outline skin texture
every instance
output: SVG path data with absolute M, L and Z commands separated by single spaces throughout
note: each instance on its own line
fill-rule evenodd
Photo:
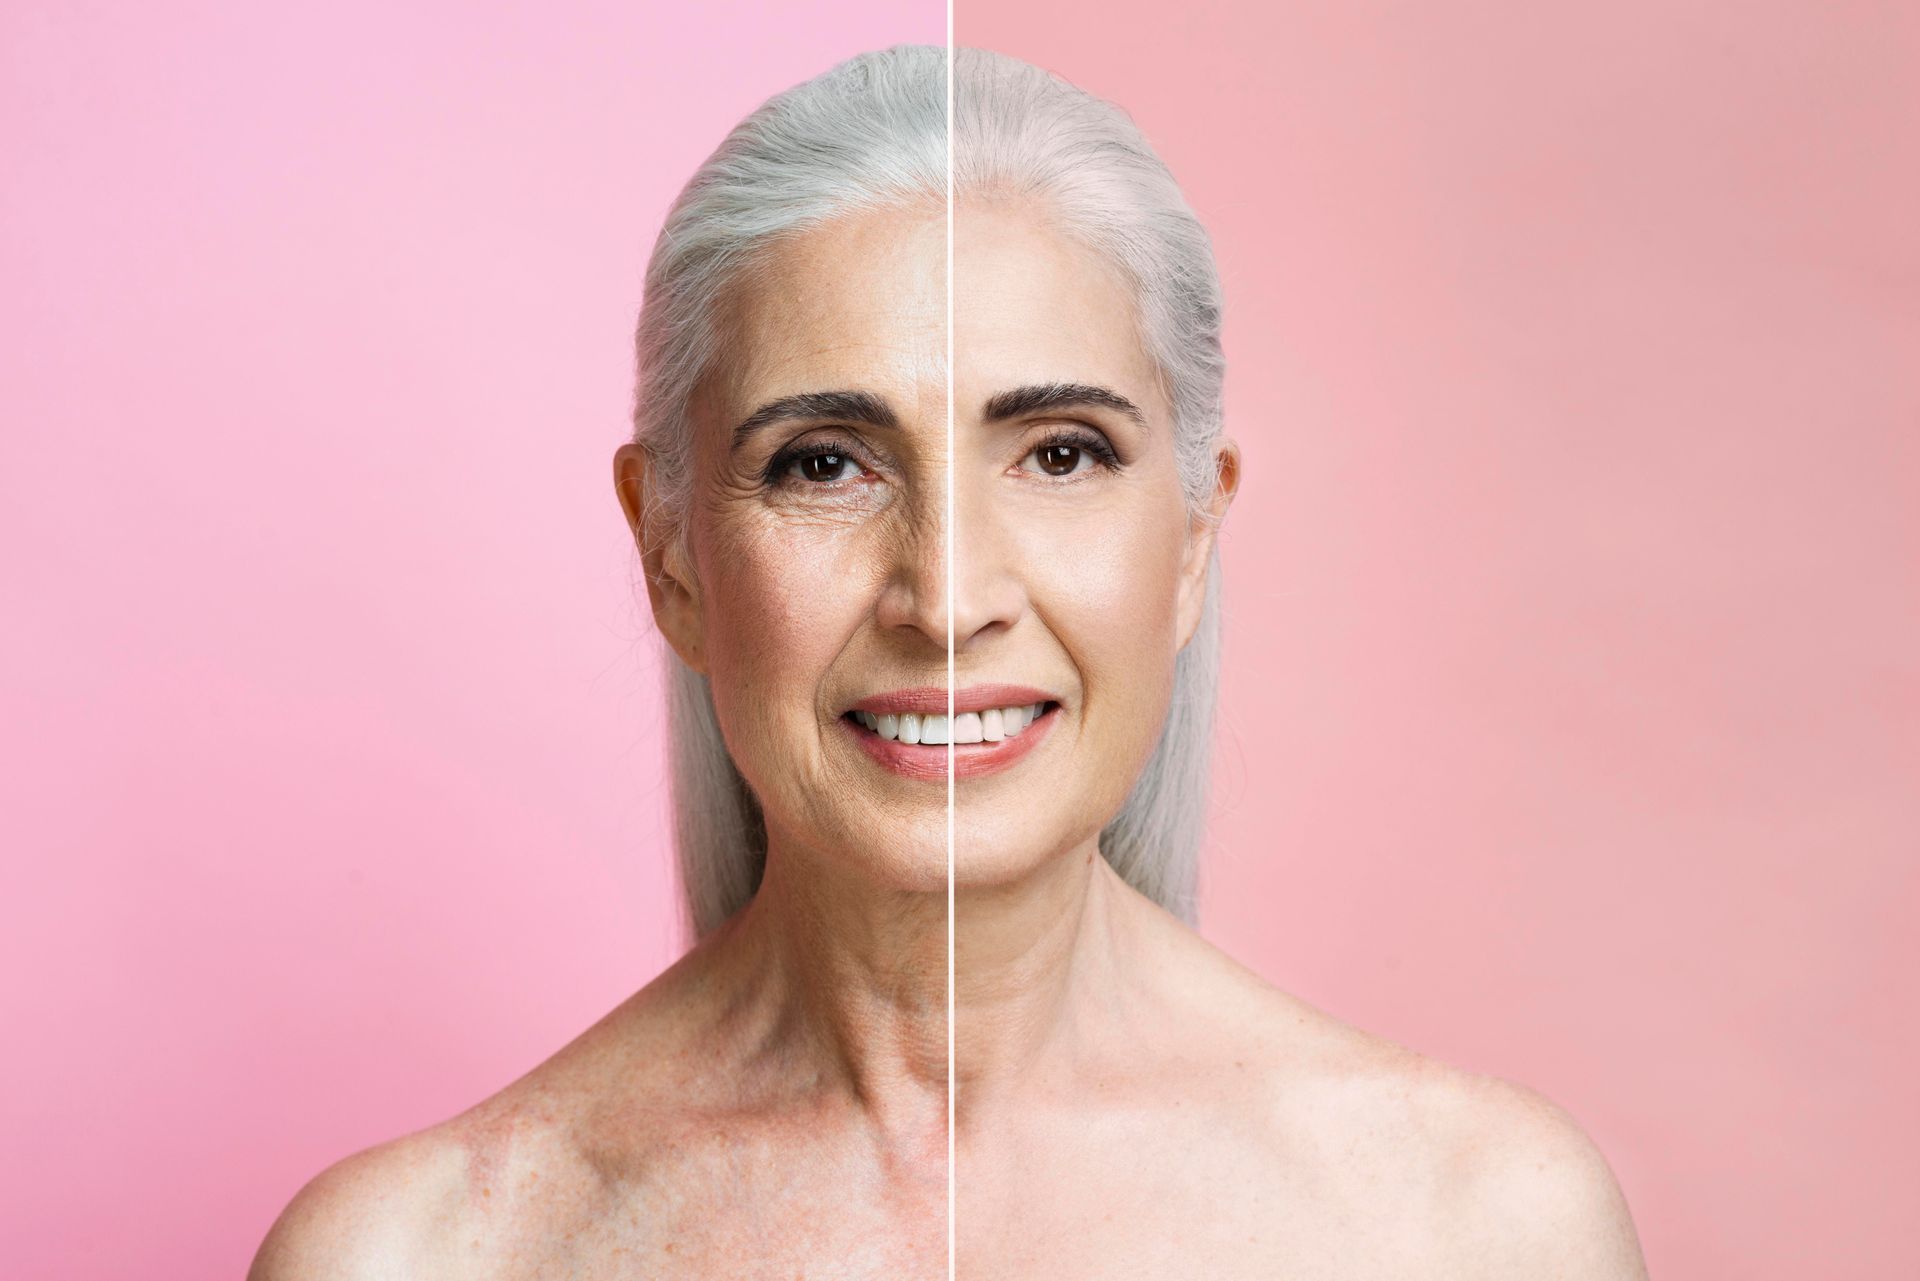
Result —
M 838 717 L 856 699 L 898 687 L 943 684 L 950 627 L 959 685 L 1004 681 L 1049 689 L 1061 705 L 1051 734 L 1009 770 L 958 784 L 954 1004 L 958 1270 L 963 1277 L 1642 1278 L 1628 1212 L 1604 1160 L 1565 1113 L 1528 1089 L 1451 1068 L 1351 1027 L 1267 985 L 1122 883 L 1097 853 L 1096 838 L 1147 757 L 1168 701 L 1173 659 L 1197 624 L 1211 532 L 1237 487 L 1238 453 L 1222 446 L 1212 500 L 1190 512 L 1174 476 L 1167 403 L 1138 340 L 1126 284 L 1029 206 L 968 200 L 956 209 L 952 450 L 948 455 L 944 210 L 936 203 L 843 218 L 785 244 L 731 300 L 728 356 L 700 391 L 696 492 L 684 541 L 648 511 L 645 453 L 621 449 L 615 483 L 641 549 L 657 624 L 677 653 L 710 676 L 727 744 L 768 812 L 767 880 L 750 906 L 540 1067 L 457 1118 L 339 1162 L 302 1189 L 261 1246 L 253 1281 L 332 1277 L 938 1277 L 947 1274 L 946 784 L 891 775 L 850 744 Z M 797 419 L 734 441 L 734 426 L 777 397 L 849 389 L 884 399 L 895 426 Z M 988 422 L 986 401 L 1011 388 L 1053 382 L 1103 386 L 1137 405 L 1144 421 L 1095 405 Z M 846 461 L 807 474 L 780 451 L 826 442 Z M 958 521 L 956 564 L 943 557 L 949 519 Z

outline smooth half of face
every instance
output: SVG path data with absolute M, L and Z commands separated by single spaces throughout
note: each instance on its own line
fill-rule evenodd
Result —
M 656 620 L 679 656 L 707 676 L 727 748 L 764 809 L 772 849 L 809 863 L 814 878 L 848 875 L 904 891 L 944 891 L 947 874 L 945 746 L 900 741 L 899 725 L 945 709 L 947 665 L 946 575 L 946 219 L 938 201 L 833 220 L 770 248 L 725 299 L 722 351 L 694 400 L 693 482 L 683 544 L 643 535 Z M 891 741 L 874 731 L 883 712 L 895 728 Z
M 954 251 L 956 564 L 954 606 L 956 707 L 978 710 L 978 727 L 960 718 L 960 736 L 1001 737 L 972 751 L 977 764 L 957 771 L 956 881 L 968 887 L 1012 884 L 1070 853 L 1086 851 L 1119 809 L 1148 759 L 1167 715 L 1176 657 L 1198 625 L 1214 524 L 1190 511 L 1175 465 L 1172 408 L 1140 339 L 1131 287 L 1115 265 L 1055 228 L 1040 208 L 1012 201 L 962 201 L 955 210 Z M 1237 456 L 1226 445 L 1216 516 L 1232 496 Z

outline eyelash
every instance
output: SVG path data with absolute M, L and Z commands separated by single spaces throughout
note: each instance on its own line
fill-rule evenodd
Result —
M 763 482 L 772 488 L 797 480 L 788 473 L 795 464 L 814 457 L 831 456 L 844 458 L 863 470 L 869 470 L 856 451 L 845 442 L 829 440 L 815 440 L 802 445 L 789 447 L 778 452 L 767 464 L 763 474 Z M 1056 447 L 1068 447 L 1080 449 L 1092 457 L 1097 466 L 1109 471 L 1120 471 L 1125 465 L 1104 435 L 1095 431 L 1056 431 L 1040 441 L 1022 457 L 1022 461 L 1044 449 Z M 809 488 L 840 483 L 807 481 Z M 1067 479 L 1063 477 L 1049 476 L 1050 479 Z
M 1066 430 L 1053 433 L 1039 442 L 1022 457 L 1021 461 L 1047 448 L 1060 447 L 1078 448 L 1094 458 L 1096 465 L 1107 471 L 1118 472 L 1125 466 L 1107 438 L 1098 432 Z M 1064 480 L 1071 476 L 1066 476 L 1049 476 L 1049 479 Z
M 826 488 L 843 482 L 804 481 L 787 474 L 794 464 L 810 458 L 829 456 L 842 458 L 864 471 L 871 470 L 849 442 L 830 440 L 812 440 L 804 444 L 783 449 L 770 459 L 763 473 L 763 482 L 770 487 L 777 487 L 787 483 L 804 484 L 811 488 Z

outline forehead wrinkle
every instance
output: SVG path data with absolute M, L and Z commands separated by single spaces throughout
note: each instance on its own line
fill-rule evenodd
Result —
M 926 416 L 931 382 L 944 392 L 946 335 L 944 232 L 925 244 L 942 252 L 923 256 L 914 238 L 877 220 L 854 219 L 794 238 L 777 247 L 722 294 L 721 331 L 709 390 L 724 433 L 756 407 L 779 396 L 836 389 L 860 389 L 886 397 L 901 420 Z
M 944 326 L 931 324 L 911 326 L 882 318 L 871 326 L 872 332 L 819 336 L 820 324 L 790 315 L 764 319 L 750 315 L 741 317 L 733 330 L 728 362 L 737 381 L 775 381 L 799 371 L 807 382 L 868 386 L 885 380 L 874 376 L 881 369 L 900 373 L 903 384 L 925 374 L 905 375 L 906 367 L 924 367 L 931 357 L 944 364 Z M 821 319 L 846 319 L 846 313 L 823 313 Z

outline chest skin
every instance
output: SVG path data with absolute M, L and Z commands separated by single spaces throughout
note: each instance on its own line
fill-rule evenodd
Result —
M 1276 1106 L 1273 1092 L 1200 1088 L 1188 1073 L 1184 1091 L 1162 1081 L 1094 1103 L 1085 1090 L 1000 1114 L 976 1129 L 961 1128 L 956 1189 L 957 1274 L 969 1278 L 1344 1278 L 1467 1275 L 1449 1264 L 1441 1207 L 1449 1174 L 1439 1149 L 1373 1089 L 1343 1084 L 1329 1090 L 1293 1078 Z M 423 1274 L 457 1277 L 944 1277 L 947 1273 L 947 1157 L 944 1131 L 930 1125 L 915 1144 L 887 1141 L 845 1106 L 807 1106 L 790 1100 L 770 1109 L 594 1108 L 534 1125 L 521 1118 L 499 1136 L 474 1135 L 463 1173 L 460 1205 L 447 1208 Z
M 958 1276 L 979 1281 L 1037 1277 L 1127 1279 L 1206 1277 L 1211 1281 L 1284 1277 L 1300 1281 L 1453 1276 L 1437 1214 L 1436 1171 L 1415 1146 L 1396 1149 L 1376 1135 L 1342 1135 L 1335 1127 L 1289 1129 L 1264 1116 L 1216 1116 L 1208 1109 L 1157 1108 L 1116 1114 L 1035 1116 L 962 1149 L 957 1204 Z
M 904 1154 L 838 1117 L 734 1115 L 660 1122 L 639 1133 L 568 1126 L 564 1137 L 517 1134 L 506 1151 L 482 1152 L 469 1161 L 462 1202 L 445 1213 L 421 1268 L 423 1275 L 500 1279 L 768 1278 L 942 1278 L 947 1274 L 945 1141 Z

